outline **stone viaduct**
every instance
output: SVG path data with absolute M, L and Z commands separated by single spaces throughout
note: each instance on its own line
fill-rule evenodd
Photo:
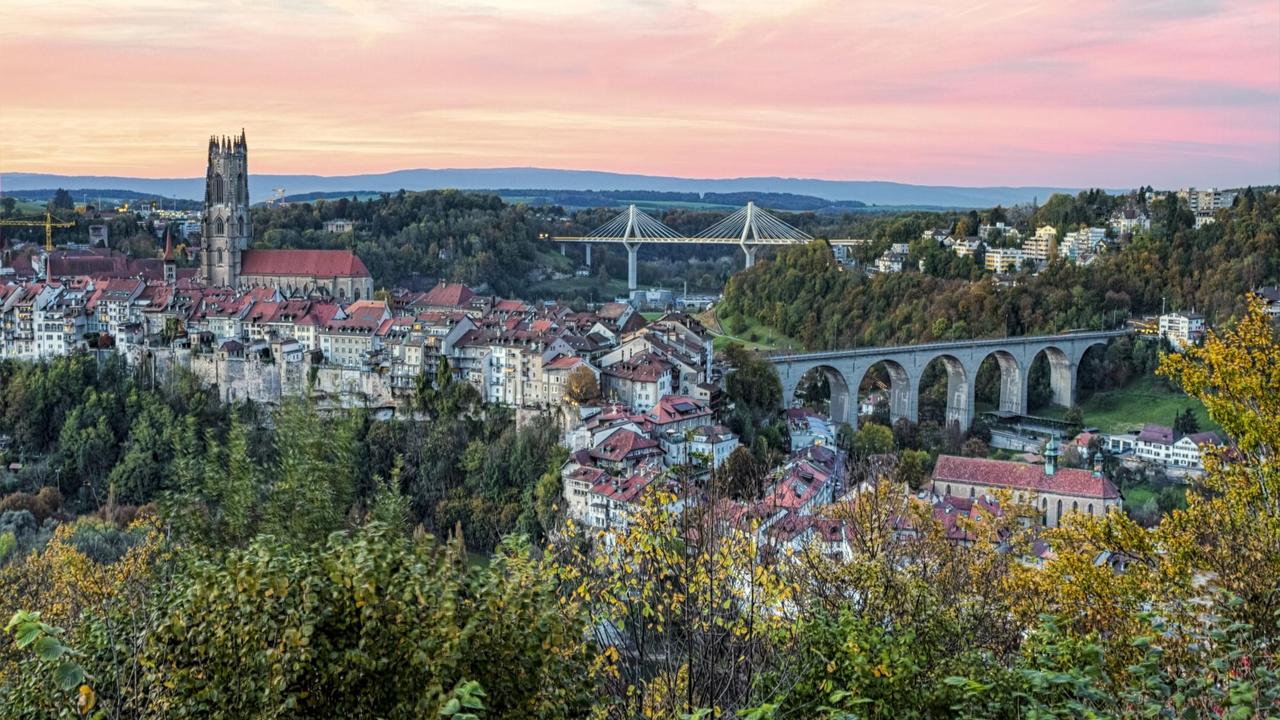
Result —
M 947 423 L 957 422 L 962 430 L 968 429 L 974 417 L 975 381 L 982 362 L 988 357 L 995 356 L 1001 374 L 999 410 L 1019 414 L 1027 413 L 1028 377 L 1031 364 L 1040 353 L 1045 353 L 1049 364 L 1053 403 L 1068 407 L 1074 404 L 1077 369 L 1086 351 L 1093 346 L 1105 345 L 1111 339 L 1128 334 L 1128 330 L 1082 331 L 1058 335 L 1015 337 L 780 355 L 768 358 L 781 379 L 784 405 L 790 406 L 802 377 L 812 369 L 825 373 L 831 389 L 831 417 L 834 422 L 847 422 L 856 429 L 858 413 L 857 389 L 872 366 L 883 362 L 890 378 L 889 403 L 891 422 L 903 417 L 918 423 L 918 403 L 921 379 L 926 366 L 939 358 L 944 362 L 948 378 L 946 416 Z

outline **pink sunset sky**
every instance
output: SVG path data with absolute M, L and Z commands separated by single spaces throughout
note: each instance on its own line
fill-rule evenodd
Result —
M 0 24 L 0 170 L 160 177 L 201 175 L 207 136 L 247 129 L 254 172 L 336 175 L 421 167 L 535 166 L 700 177 L 769 175 L 968 185 L 1011 184 L 1122 187 L 1280 183 L 1280 0 L 1002 0 L 998 1 L 632 0 L 392 2 L 383 0 L 47 0 L 6 5 Z

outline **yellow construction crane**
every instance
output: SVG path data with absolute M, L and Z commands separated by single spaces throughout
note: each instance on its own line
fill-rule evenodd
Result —
M 53 250 L 52 237 L 52 228 L 71 228 L 75 226 L 75 222 L 71 221 L 55 221 L 50 212 L 46 211 L 45 218 L 43 221 L 35 220 L 26 220 L 0 219 L 0 227 L 5 226 L 30 227 L 45 227 L 45 250 L 48 252 Z

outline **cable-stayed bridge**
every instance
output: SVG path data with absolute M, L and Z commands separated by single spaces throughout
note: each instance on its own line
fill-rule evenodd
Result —
M 614 218 L 584 236 L 553 236 L 550 241 L 565 243 L 586 243 L 586 265 L 591 266 L 591 244 L 596 243 L 609 243 L 622 244 L 628 252 L 628 290 L 637 290 L 637 252 L 640 245 L 647 243 L 692 244 L 737 244 L 743 249 L 747 269 L 753 265 L 758 247 L 764 245 L 791 245 L 804 244 L 814 240 L 811 236 L 750 203 L 695 235 L 685 236 L 632 205 Z M 828 241 L 834 244 L 858 244 L 861 240 L 846 239 Z

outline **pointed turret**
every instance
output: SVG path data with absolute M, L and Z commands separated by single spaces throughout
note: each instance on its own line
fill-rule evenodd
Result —
M 171 230 L 166 226 L 165 245 L 165 250 L 163 258 L 163 274 L 165 283 L 170 284 L 176 283 L 176 263 L 171 238 Z

